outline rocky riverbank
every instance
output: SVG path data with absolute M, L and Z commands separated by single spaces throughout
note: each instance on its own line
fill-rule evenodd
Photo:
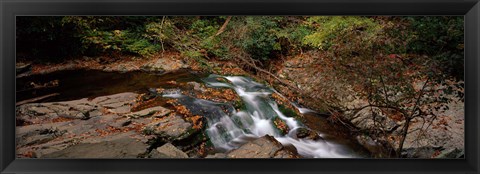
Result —
M 250 157 L 257 152 L 274 151 L 265 155 L 253 155 L 264 157 L 299 157 L 294 148 L 284 147 L 274 139 L 266 137 L 256 140 L 252 140 L 240 148 L 229 152 L 215 153 L 205 134 L 205 118 L 201 115 L 192 115 L 183 108 L 157 96 L 163 89 L 146 94 L 126 93 L 62 102 L 18 104 L 17 113 L 18 138 L 17 143 L 18 154 L 22 157 L 48 157 L 57 158 L 78 156 L 83 157 L 101 156 L 107 158 L 123 157 L 127 158 L 184 157 L 206 157 L 210 158 L 227 157 Z M 417 131 L 425 125 L 420 121 L 414 122 L 409 129 L 411 131 L 404 145 L 403 156 L 417 158 L 446 157 L 462 157 L 464 140 L 463 133 L 464 124 L 463 109 L 463 102 L 451 102 L 447 112 L 437 113 L 442 118 L 432 123 L 434 131 Z M 181 69 L 202 70 L 196 63 L 183 60 L 178 54 L 171 53 L 161 58 L 141 59 L 131 58 L 119 61 L 102 58 L 85 58 L 81 61 L 69 61 L 65 63 L 51 65 L 23 63 L 19 65 L 18 77 L 40 74 L 47 74 L 64 70 L 91 69 L 109 72 L 121 72 L 142 71 L 163 74 Z M 320 75 L 313 75 L 305 69 L 311 63 L 309 58 L 299 56 L 285 61 L 276 74 L 279 78 L 299 88 L 304 93 L 298 94 L 270 77 L 263 77 L 266 81 L 270 81 L 279 92 L 293 101 L 321 112 L 325 103 L 318 102 L 326 97 L 316 90 L 311 85 L 327 79 Z M 334 136 L 350 139 L 360 144 L 375 157 L 391 157 L 392 151 L 385 148 L 385 144 L 378 143 L 389 137 L 372 137 L 358 132 L 371 129 L 374 125 L 367 110 L 353 113 L 342 113 L 343 123 L 324 122 L 323 124 L 332 124 L 340 132 Z M 164 83 L 182 89 L 184 94 L 197 98 L 220 102 L 230 102 L 234 105 L 239 105 L 238 96 L 231 90 L 208 88 L 198 82 L 177 82 L 173 80 Z M 354 108 L 363 105 L 365 101 L 355 100 L 354 92 L 332 79 L 328 79 L 338 92 L 333 96 L 341 100 L 344 106 Z M 233 62 L 217 62 L 212 60 L 210 70 L 218 74 L 249 75 Z M 272 94 L 273 99 L 298 115 L 302 115 L 289 101 L 277 94 Z M 398 131 L 402 123 L 383 116 L 391 131 Z M 90 147 L 106 148 L 103 153 L 79 153 Z M 288 132 L 285 122 L 277 119 L 274 123 L 280 131 Z M 40 88 L 58 85 L 57 83 L 33 84 Z M 128 145 L 133 147 L 126 149 L 120 148 Z M 351 124 L 356 130 L 349 130 Z M 316 133 L 304 137 L 316 136 Z M 259 79 L 263 76 L 253 76 Z M 332 121 L 332 115 L 327 118 Z M 314 128 L 317 125 L 309 123 Z M 194 140 L 193 144 L 186 143 Z
M 155 55 L 148 58 L 130 56 L 110 57 L 103 56 L 97 57 L 87 57 L 85 56 L 81 58 L 73 60 L 69 60 L 58 63 L 52 63 L 44 62 L 40 63 L 26 62 L 17 62 L 17 78 L 37 74 L 46 74 L 59 71 L 68 70 L 88 69 L 91 70 L 100 70 L 108 72 L 118 72 L 143 71 L 161 73 L 178 70 L 179 69 L 187 69 L 187 68 L 199 70 L 200 68 L 193 62 L 189 62 L 185 59 L 182 59 L 178 53 L 172 52 L 167 52 L 169 53 Z
M 113 95 L 99 97 L 92 99 L 83 99 L 63 102 L 41 103 L 35 103 L 25 104 L 17 107 L 17 151 L 18 157 L 25 158 L 151 158 L 197 158 L 201 157 L 216 158 L 265 158 L 276 157 L 293 158 L 299 155 L 285 148 L 272 137 L 267 136 L 254 140 L 245 144 L 238 149 L 223 153 L 212 154 L 212 148 L 208 141 L 208 137 L 204 134 L 200 116 L 189 117 L 183 107 L 178 105 L 170 105 L 170 109 L 156 104 L 152 104 L 151 99 L 144 101 L 145 96 L 133 93 L 121 93 Z
M 206 121 L 203 115 L 194 115 L 184 106 L 178 103 L 176 99 L 164 98 L 163 94 L 171 93 L 172 89 L 155 88 L 140 94 L 128 92 L 111 95 L 67 101 L 19 104 L 16 109 L 17 139 L 17 155 L 21 158 L 205 158 L 298 158 L 299 156 L 294 147 L 285 147 L 274 138 L 267 135 L 257 139 L 252 139 L 237 149 L 220 153 L 216 152 L 205 132 L 206 126 Z M 240 102 L 237 95 L 233 91 L 228 89 L 210 88 L 194 81 L 186 82 L 168 81 L 170 87 L 192 97 L 236 105 Z
M 356 95 L 355 91 L 351 89 L 349 84 L 345 84 L 342 80 L 325 74 L 320 74 L 315 71 L 309 71 L 313 66 L 322 67 L 317 65 L 312 65 L 313 58 L 322 56 L 316 52 L 311 52 L 303 55 L 289 58 L 277 66 L 276 75 L 281 79 L 298 87 L 301 94 L 280 83 L 275 83 L 274 86 L 282 93 L 286 94 L 290 99 L 310 108 L 321 110 L 325 110 L 325 101 L 336 101 L 327 104 L 340 108 L 347 108 L 348 111 L 334 114 L 335 120 L 339 121 L 353 132 L 358 142 L 378 157 L 389 157 L 394 156 L 393 148 L 398 148 L 398 138 L 402 126 L 405 122 L 379 108 L 373 107 L 362 107 L 368 105 L 367 101 L 359 99 Z M 458 96 L 450 95 L 446 97 L 453 99 L 446 106 L 446 110 L 434 110 L 433 114 L 437 116 L 434 120 L 423 120 L 419 117 L 413 121 L 408 129 L 408 134 L 403 146 L 402 157 L 413 158 L 463 158 L 464 154 L 464 124 L 465 120 L 464 113 L 464 102 Z M 392 132 L 391 137 L 380 137 L 370 136 L 364 133 L 372 130 Z M 449 81 L 449 85 L 444 88 L 451 88 L 454 90 L 463 90 L 459 88 L 462 82 Z M 376 120 L 373 120 L 372 114 L 376 114 Z M 380 142 L 390 142 L 390 144 L 385 144 Z M 417 88 L 421 88 L 421 85 L 417 84 Z M 441 92 L 434 94 L 441 95 Z M 331 91 L 329 94 L 325 91 Z

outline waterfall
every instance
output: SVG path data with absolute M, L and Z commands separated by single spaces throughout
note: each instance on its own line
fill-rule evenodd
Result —
M 246 109 L 238 111 L 231 105 L 223 103 L 218 103 L 206 100 L 194 98 L 189 96 L 183 95 L 179 92 L 168 93 L 163 95 L 165 97 L 177 98 L 180 102 L 188 107 L 193 114 L 206 116 L 207 122 L 207 133 L 211 141 L 217 150 L 222 151 L 228 151 L 237 148 L 248 141 L 268 134 L 272 136 L 277 140 L 284 145 L 292 145 L 297 149 L 298 153 L 304 157 L 323 158 L 339 158 L 358 157 L 345 146 L 328 141 L 321 138 L 317 140 L 303 139 L 296 138 L 296 131 L 300 128 L 306 128 L 303 124 L 292 117 L 283 114 L 280 110 L 277 103 L 269 96 L 276 91 L 266 86 L 256 82 L 249 78 L 240 76 L 226 76 L 212 75 L 201 80 L 209 87 L 233 89 L 240 97 Z M 289 133 L 283 134 L 275 127 L 273 122 L 274 118 L 279 118 L 285 122 L 289 129 Z M 303 112 L 310 112 L 311 110 L 304 108 L 296 108 Z

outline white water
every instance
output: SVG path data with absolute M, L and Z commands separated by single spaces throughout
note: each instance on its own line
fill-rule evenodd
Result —
M 233 89 L 241 98 L 247 110 L 237 112 L 234 108 L 230 108 L 228 113 L 224 112 L 225 105 L 223 105 L 209 101 L 200 99 L 190 98 L 175 92 L 163 95 L 166 97 L 179 98 L 183 98 L 185 103 L 189 101 L 205 110 L 209 110 L 212 114 L 206 116 L 208 124 L 207 134 L 216 148 L 225 151 L 231 150 L 237 148 L 248 141 L 268 134 L 272 136 L 277 140 L 284 145 L 293 145 L 297 150 L 299 154 L 305 157 L 322 158 L 342 158 L 357 157 L 351 150 L 344 146 L 323 139 L 315 140 L 302 139 L 296 138 L 296 129 L 304 127 L 301 123 L 295 120 L 295 118 L 284 115 L 279 109 L 277 103 L 268 96 L 275 91 L 265 86 L 247 78 L 238 76 L 225 76 L 211 75 L 203 81 L 210 87 L 225 87 Z M 281 119 L 286 123 L 290 131 L 284 136 L 274 127 L 273 120 L 276 116 Z M 297 108 L 301 113 L 310 112 L 315 112 L 306 108 Z M 230 82 L 221 82 L 217 78 L 224 78 Z

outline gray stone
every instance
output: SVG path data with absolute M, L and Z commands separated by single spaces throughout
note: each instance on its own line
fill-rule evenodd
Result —
M 381 158 L 391 157 L 390 154 L 387 149 L 384 148 L 381 143 L 380 143 L 373 139 L 369 136 L 365 135 L 360 135 L 356 137 L 357 142 L 368 150 L 374 157 Z
M 108 109 L 109 112 L 117 114 L 125 114 L 130 112 L 131 108 L 131 106 L 129 105 L 124 105 L 116 108 Z
M 102 106 L 107 107 L 114 108 L 129 104 L 133 104 L 138 94 L 129 92 L 125 92 L 127 93 L 121 93 L 108 96 L 106 96 L 98 97 L 92 100 L 92 102 Z
M 368 107 L 361 110 L 354 115 L 352 116 L 351 123 L 355 125 L 359 128 L 366 130 L 373 129 L 379 129 L 385 131 L 389 131 L 387 132 L 393 131 L 399 127 L 399 126 L 396 121 L 393 120 L 385 115 L 379 108 L 375 107 Z M 373 120 L 373 114 L 375 114 L 375 120 Z
M 149 108 L 136 112 L 131 113 L 126 115 L 128 117 L 138 118 L 139 117 L 143 117 L 155 115 L 157 117 L 161 117 L 166 115 L 170 113 L 171 111 L 168 109 L 160 106 L 156 106 L 156 107 Z
M 19 137 L 17 137 L 16 141 L 17 147 L 28 146 L 40 144 L 45 143 L 54 139 L 58 136 L 62 134 L 63 132 L 54 133 L 57 132 L 54 130 L 51 132 L 50 133 L 48 129 L 43 129 L 45 130 L 38 130 L 31 132 L 30 132 Z
M 277 140 L 271 136 L 267 135 L 265 136 L 257 139 L 253 141 L 251 141 L 243 145 L 237 149 L 230 151 L 227 155 L 228 158 L 270 158 L 275 157 L 276 153 L 284 148 L 283 147 Z
M 33 106 L 30 108 L 29 108 L 31 112 L 35 115 L 44 115 L 54 112 L 51 109 L 45 106 L 39 105 L 41 106 Z
M 275 158 L 298 158 L 300 157 L 296 154 L 288 150 L 284 149 L 280 150 L 272 157 Z
M 438 158 L 462 158 L 460 157 L 464 156 L 464 151 L 459 149 L 453 148 L 455 149 L 447 149 L 443 151 L 437 156 L 435 157 Z
M 188 134 L 188 131 L 192 129 L 192 124 L 189 122 L 187 122 L 177 115 L 171 115 L 169 116 L 164 118 L 160 120 L 158 120 L 149 124 L 144 128 L 144 132 L 148 134 L 153 134 L 161 136 L 165 136 L 165 138 L 171 139 L 175 139 L 180 137 L 184 138 L 186 138 L 181 135 Z
M 153 158 L 188 158 L 188 155 L 171 144 L 170 143 L 166 143 L 166 144 L 152 151 L 150 157 Z
M 110 141 L 106 141 L 95 143 L 82 143 L 75 145 L 69 147 L 59 151 L 48 154 L 42 156 L 42 158 L 136 158 L 140 155 L 145 152 L 148 147 L 146 144 L 139 142 L 136 139 L 124 137 L 126 138 L 122 138 Z
M 296 134 L 297 138 L 307 139 L 314 140 L 318 140 L 320 137 L 316 132 L 306 128 L 299 128 L 296 130 Z
M 186 68 L 190 67 L 181 60 L 169 59 L 165 58 L 161 58 L 154 62 L 147 63 L 142 66 L 141 69 L 147 71 L 158 71 L 162 72 L 167 71 L 172 71 L 177 70 L 182 68 Z
M 204 92 L 206 91 L 206 89 L 202 87 L 203 86 L 199 83 L 195 82 L 189 82 L 186 84 L 193 86 L 193 88 L 195 91 Z

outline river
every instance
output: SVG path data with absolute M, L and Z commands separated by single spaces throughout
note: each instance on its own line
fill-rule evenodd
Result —
M 36 102 L 44 102 L 65 101 L 86 98 L 92 98 L 124 92 L 132 92 L 143 93 L 152 88 L 165 88 L 167 92 L 162 93 L 165 98 L 175 98 L 189 109 L 193 114 L 204 116 L 207 120 L 207 127 L 206 132 L 215 148 L 219 152 L 225 152 L 237 148 L 248 141 L 268 134 L 272 136 L 286 147 L 293 146 L 303 158 L 352 158 L 365 157 L 369 154 L 347 134 L 340 133 L 325 118 L 306 108 L 296 106 L 303 114 L 305 119 L 303 123 L 293 116 L 283 113 L 276 102 L 271 98 L 271 94 L 278 93 L 273 89 L 263 84 L 256 82 L 250 78 L 239 76 L 223 76 L 211 74 L 206 74 L 185 70 L 162 74 L 156 74 L 138 71 L 125 73 L 107 72 L 91 70 L 72 70 L 56 72 L 44 75 L 35 75 L 17 79 L 17 102 L 28 99 L 55 93 L 59 94 Z M 231 88 L 241 99 L 244 107 L 239 110 L 234 108 L 231 104 L 215 102 L 183 95 L 170 81 L 183 82 L 188 82 L 192 81 L 204 84 L 208 87 L 219 88 Z M 318 133 L 318 139 L 309 139 L 297 138 L 298 130 L 309 130 Z M 288 132 L 282 132 L 276 128 L 272 120 L 281 119 L 288 127 Z M 45 84 L 57 80 L 58 84 L 32 90 L 32 86 Z

